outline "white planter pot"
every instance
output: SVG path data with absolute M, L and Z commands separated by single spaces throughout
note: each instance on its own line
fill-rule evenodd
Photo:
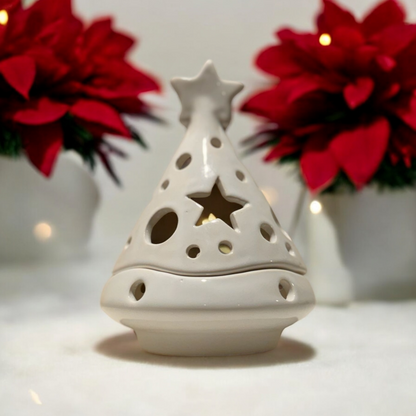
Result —
M 2 262 L 62 257 L 79 253 L 85 250 L 91 231 L 93 218 L 97 208 L 99 199 L 98 189 L 95 182 L 87 171 L 73 155 L 63 153 L 59 158 L 52 177 L 47 179 L 34 169 L 24 157 L 14 160 L 0 156 L 0 258 Z
M 318 302 L 325 303 L 345 304 L 353 300 L 375 299 L 392 300 L 416 297 L 416 191 L 412 190 L 379 193 L 374 189 L 365 189 L 361 192 L 354 194 L 326 195 L 315 198 L 322 204 L 322 211 L 317 214 L 308 213 L 307 223 L 309 270 L 309 275 Z

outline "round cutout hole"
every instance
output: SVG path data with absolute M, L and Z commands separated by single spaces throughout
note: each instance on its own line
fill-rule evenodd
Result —
M 132 241 L 132 237 L 130 236 L 127 241 L 124 247 L 124 249 L 127 249 L 130 245 Z
M 146 287 L 144 283 L 142 282 L 137 282 L 133 284 L 131 288 L 131 293 L 135 300 L 138 301 L 144 296 L 146 289 Z
M 200 249 L 198 246 L 194 245 L 187 247 L 187 251 L 186 251 L 189 258 L 194 259 L 198 257 L 200 253 Z
M 277 240 L 276 235 L 273 229 L 269 224 L 265 223 L 261 225 L 260 230 L 261 234 L 265 240 L 271 243 L 273 243 Z
M 245 177 L 244 173 L 238 170 L 237 172 L 236 170 L 236 176 L 239 180 L 243 182 L 244 180 L 245 182 Z
M 163 209 L 154 214 L 149 222 L 146 230 L 146 234 L 148 239 L 153 244 L 159 244 L 163 243 L 173 236 L 176 230 L 178 225 L 178 218 L 177 214 L 173 211 L 169 209 Z
M 216 138 L 212 138 L 211 141 L 211 145 L 215 148 L 220 148 L 222 145 L 222 143 L 220 139 Z
M 168 187 L 170 183 L 169 180 L 166 180 L 162 183 L 161 188 L 164 190 L 166 190 Z
M 295 292 L 293 287 L 291 283 L 285 279 L 281 279 L 279 283 L 279 291 L 281 295 L 285 300 L 289 301 L 293 301 L 295 297 Z
M 295 253 L 291 245 L 291 243 L 290 245 L 287 241 L 285 244 L 285 246 L 288 252 L 291 256 L 295 256 Z
M 218 247 L 220 252 L 227 255 L 228 253 L 229 255 L 232 251 L 232 246 L 230 242 L 226 241 L 222 241 L 219 245 Z
M 188 153 L 184 153 L 186 154 L 182 154 L 178 159 L 177 158 L 176 165 L 179 170 L 181 170 L 185 168 L 191 164 L 192 158 L 190 154 Z

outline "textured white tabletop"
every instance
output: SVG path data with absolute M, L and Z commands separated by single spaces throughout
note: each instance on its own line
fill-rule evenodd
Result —
M 98 307 L 100 291 L 114 258 L 101 254 L 92 258 L 46 266 L 9 267 L 0 269 L 0 414 L 5 416 L 34 415 L 72 416 L 76 415 L 171 416 L 297 415 L 416 416 L 416 302 L 355 304 L 348 308 L 317 307 L 307 318 L 287 329 L 278 349 L 265 354 L 241 357 L 217 358 L 173 358 L 150 355 L 141 350 L 132 333 L 109 319 Z

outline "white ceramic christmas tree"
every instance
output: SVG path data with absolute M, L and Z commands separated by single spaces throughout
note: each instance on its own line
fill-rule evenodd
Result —
M 220 80 L 212 63 L 208 61 L 195 79 L 176 78 L 171 81 L 182 103 L 181 121 L 187 128 L 186 134 L 164 175 L 150 202 L 134 228 L 114 268 L 113 276 L 104 287 L 101 300 L 102 307 L 109 316 L 134 330 L 142 348 L 150 352 L 167 355 L 201 356 L 246 354 L 266 351 L 276 347 L 283 329 L 305 316 L 312 310 L 315 301 L 312 289 L 304 275 L 306 268 L 296 248 L 288 235 L 280 226 L 266 199 L 236 155 L 225 132 L 231 120 L 231 103 L 233 98 L 244 86 L 240 83 Z

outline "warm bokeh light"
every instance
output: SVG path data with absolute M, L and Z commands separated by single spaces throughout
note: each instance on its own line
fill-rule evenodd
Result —
M 270 205 L 272 205 L 276 203 L 277 199 L 277 192 L 275 188 L 270 187 L 266 187 L 261 189 L 262 192 L 269 204 Z
M 33 230 L 33 233 L 37 240 L 44 242 L 50 239 L 52 235 L 52 227 L 47 223 L 37 223 Z
M 32 390 L 29 390 L 30 395 L 34 403 L 39 404 L 37 405 L 42 405 L 42 403 L 40 399 L 38 394 Z
M 215 215 L 211 213 L 210 213 L 208 217 L 208 218 L 202 220 L 202 224 L 205 224 L 214 220 L 217 219 Z
M 321 35 L 319 39 L 319 43 L 324 46 L 327 46 L 331 44 L 332 40 L 331 36 L 329 34 L 325 33 Z
M 310 209 L 311 213 L 315 214 L 319 214 L 322 210 L 322 206 L 320 202 L 316 200 L 315 200 L 310 203 Z
M 5 25 L 7 24 L 9 19 L 8 12 L 5 10 L 0 10 L 0 23 L 1 25 Z

